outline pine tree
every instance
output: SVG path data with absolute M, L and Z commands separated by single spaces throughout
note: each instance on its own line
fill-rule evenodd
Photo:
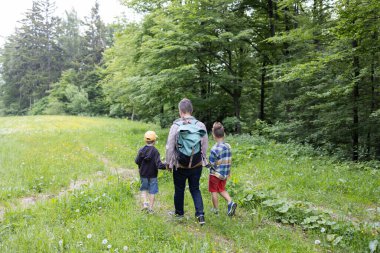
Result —
M 15 34 L 11 36 L 5 45 L 3 56 L 4 57 L 2 74 L 5 82 L 4 93 L 4 104 L 8 113 L 24 113 L 29 109 L 40 99 L 46 96 L 51 84 L 58 80 L 62 67 L 62 52 L 57 43 L 58 33 L 58 25 L 59 19 L 53 16 L 54 4 L 47 0 L 33 1 L 32 8 L 26 12 L 25 18 L 21 20 L 21 27 L 17 29 Z

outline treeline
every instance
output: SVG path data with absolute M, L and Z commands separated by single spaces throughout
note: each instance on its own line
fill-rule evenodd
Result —
M 19 27 L 7 40 L 1 52 L 1 74 L 3 81 L 1 88 L 1 103 L 0 110 L 7 115 L 40 114 L 107 114 L 106 98 L 99 83 L 102 78 L 101 74 L 97 69 L 102 63 L 104 50 L 113 44 L 113 34 L 117 26 L 106 26 L 99 15 L 99 5 L 96 1 L 88 16 L 83 20 L 79 19 L 75 9 L 65 13 L 65 17 L 61 18 L 54 15 L 55 9 L 55 3 L 49 0 L 37 0 L 32 3 L 32 8 L 27 10 L 23 19 L 19 21 Z
M 144 19 L 139 23 L 133 24 L 122 22 L 112 28 L 102 23 L 95 6 L 87 22 L 79 22 L 75 15 L 69 15 L 63 20 L 49 16 L 44 7 L 38 10 L 37 6 L 47 6 L 51 1 L 35 1 L 32 10 L 28 12 L 21 28 L 9 39 L 2 52 L 2 72 L 3 80 L 1 97 L 5 114 L 80 114 L 135 118 L 154 121 L 167 127 L 177 115 L 177 102 L 185 96 L 193 100 L 196 116 L 210 127 L 214 120 L 222 121 L 230 132 L 238 133 L 245 132 L 266 135 L 281 141 L 294 140 L 312 145 L 353 160 L 380 159 L 380 86 L 379 81 L 380 39 L 380 2 L 376 0 L 216 0 L 131 0 L 125 1 L 128 6 L 144 14 Z

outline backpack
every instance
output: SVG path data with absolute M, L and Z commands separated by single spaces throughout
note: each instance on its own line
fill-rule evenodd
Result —
M 175 123 L 178 127 L 177 132 L 176 149 L 177 155 L 177 159 L 179 167 L 187 168 L 191 168 L 199 166 L 202 162 L 201 141 L 202 137 L 206 135 L 206 131 L 197 125 L 198 121 L 194 119 L 188 120 L 182 120 Z

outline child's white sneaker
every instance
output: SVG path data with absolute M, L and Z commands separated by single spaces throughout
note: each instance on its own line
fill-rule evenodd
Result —
M 145 211 L 149 209 L 149 203 L 145 202 L 143 205 L 142 211 Z

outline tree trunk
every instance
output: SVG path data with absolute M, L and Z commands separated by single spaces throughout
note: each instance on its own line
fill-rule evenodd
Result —
M 371 84 L 371 98 L 370 115 L 375 111 L 375 60 L 374 55 L 375 55 L 374 53 L 372 57 L 371 70 L 371 78 L 370 76 Z M 371 153 L 372 143 L 371 139 L 372 129 L 372 123 L 370 118 L 369 121 L 370 119 L 369 126 L 369 127 L 367 135 L 367 158 L 370 159 Z M 374 39 L 376 38 L 374 35 Z
M 236 118 L 237 118 L 239 122 L 236 124 L 235 129 L 236 133 L 241 133 L 240 115 L 241 107 L 240 100 L 241 94 L 241 90 L 239 89 L 235 89 L 233 94 L 234 112 Z
M 288 33 L 290 30 L 292 25 L 291 22 L 289 12 L 289 7 L 285 7 L 284 10 L 284 15 L 285 21 L 284 19 L 285 25 L 285 31 Z M 289 43 L 285 42 L 283 44 L 284 50 L 285 60 L 288 60 L 289 54 Z
M 262 121 L 266 120 L 265 119 L 265 87 L 266 69 L 266 60 L 263 59 L 262 68 L 261 80 L 260 89 L 260 106 L 259 119 Z
M 315 29 L 317 27 L 321 24 L 321 15 L 322 17 L 321 11 L 322 11 L 320 7 L 321 1 L 319 0 L 314 0 L 313 3 L 313 12 L 312 10 L 313 16 L 313 21 Z M 314 30 L 313 33 L 313 42 L 315 46 L 315 48 L 318 52 L 320 49 L 320 39 L 319 41 L 320 31 L 318 30 Z
M 270 34 L 272 38 L 275 34 L 275 28 L 274 19 L 273 2 L 272 0 L 268 0 L 268 15 L 270 27 Z
M 359 70 L 359 57 L 355 55 L 353 57 L 354 83 L 353 92 L 353 113 L 352 118 L 353 116 L 352 137 L 352 160 L 354 161 L 358 161 L 359 157 L 359 118 L 358 111 L 359 89 L 359 84 L 357 78 L 358 78 L 360 73 Z M 354 48 L 358 47 L 358 43 L 357 40 L 353 40 L 352 43 L 352 47 Z
M 295 3 L 294 6 L 294 16 L 298 16 L 299 14 L 299 8 L 297 3 Z M 294 21 L 294 28 L 297 29 L 298 27 L 298 23 L 295 19 Z
M 260 95 L 260 104 L 259 119 L 263 121 L 264 121 L 266 116 L 265 113 L 265 88 L 266 72 L 266 68 L 268 61 L 267 62 L 268 56 L 264 52 L 262 56 L 263 60 L 261 72 Z M 269 36 L 271 37 L 275 36 L 275 18 L 274 11 L 275 7 L 273 2 L 272 0 L 268 0 L 267 3 L 267 10 L 269 22 Z

